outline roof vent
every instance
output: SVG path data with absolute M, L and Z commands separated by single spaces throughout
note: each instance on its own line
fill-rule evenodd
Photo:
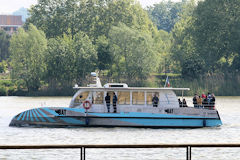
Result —
M 106 88 L 128 88 L 128 85 L 124 83 L 108 83 L 103 86 Z

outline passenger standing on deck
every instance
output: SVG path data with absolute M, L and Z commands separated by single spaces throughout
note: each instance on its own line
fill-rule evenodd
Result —
M 152 99 L 153 105 L 153 107 L 158 107 L 159 99 L 157 96 L 157 95 L 156 93 Z
M 197 104 L 198 108 L 202 108 L 202 98 L 199 96 L 197 99 Z
M 197 99 L 198 95 L 196 93 L 193 98 L 193 101 L 194 107 L 197 107 Z
M 215 103 L 215 96 L 212 92 L 211 99 L 211 101 L 214 105 Z
M 117 94 L 113 93 L 113 105 L 114 113 L 118 112 L 117 111 L 117 109 L 116 105 L 118 100 L 116 95 Z
M 207 98 L 205 94 L 203 92 L 202 94 L 202 99 L 206 99 Z
M 108 111 L 109 113 L 110 111 L 110 97 L 108 92 L 106 96 L 105 95 L 105 100 Z
M 212 92 L 211 98 L 210 105 L 213 110 L 215 107 L 215 96 Z
M 183 107 L 187 107 L 187 104 L 185 99 L 183 99 Z
M 183 107 L 183 103 L 181 102 L 180 98 L 178 98 L 178 102 L 180 107 Z
M 209 105 L 212 97 L 210 93 L 208 91 L 207 99 Z

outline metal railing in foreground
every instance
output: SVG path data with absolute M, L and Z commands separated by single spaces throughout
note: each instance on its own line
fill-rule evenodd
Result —
M 120 149 L 127 148 L 186 148 L 186 158 L 187 160 L 191 160 L 192 156 L 192 148 L 213 148 L 226 147 L 226 148 L 240 147 L 240 144 L 121 144 L 110 144 L 108 145 L 0 145 L 0 150 L 13 149 L 24 149 L 22 150 L 29 149 L 80 149 L 80 159 L 82 160 L 86 160 L 86 150 L 87 148 L 101 149 L 108 148 L 117 149 L 122 148 Z

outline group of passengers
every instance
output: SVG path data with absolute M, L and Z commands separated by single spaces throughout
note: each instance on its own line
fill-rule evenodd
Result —
M 180 97 L 178 100 L 180 108 L 181 107 L 188 107 L 185 99 L 183 97 L 183 101 L 180 100 Z
M 118 99 L 115 93 L 116 92 L 113 92 L 113 96 L 112 100 L 113 104 L 113 109 L 114 111 L 112 112 L 116 113 L 117 111 L 117 106 L 116 106 Z M 110 104 L 111 98 L 109 94 L 108 92 L 105 98 L 106 103 L 107 107 L 108 113 L 110 112 Z
M 200 96 L 196 94 L 194 95 L 193 100 L 194 107 L 199 108 L 204 108 L 202 107 L 207 108 L 214 108 L 215 102 L 215 95 L 212 93 L 213 94 L 209 93 L 208 92 L 207 97 L 204 93 Z

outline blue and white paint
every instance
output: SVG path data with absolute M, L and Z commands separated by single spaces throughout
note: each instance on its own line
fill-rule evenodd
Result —
M 136 112 L 122 113 L 124 112 L 118 113 L 85 113 L 85 109 L 63 108 L 55 108 L 45 107 L 43 108 L 39 108 L 26 111 L 19 114 L 18 116 L 14 117 L 10 125 L 11 126 L 25 126 L 27 123 L 29 126 L 44 127 L 72 127 L 95 126 L 115 127 L 119 126 L 124 127 L 155 127 L 159 128 L 164 127 L 188 127 L 192 128 L 197 127 L 208 127 L 219 126 L 223 124 L 219 118 L 192 116 L 177 115 L 169 114 L 162 114 L 142 113 Z M 57 110 L 64 110 L 74 112 L 76 116 L 59 115 L 59 114 L 55 112 Z

